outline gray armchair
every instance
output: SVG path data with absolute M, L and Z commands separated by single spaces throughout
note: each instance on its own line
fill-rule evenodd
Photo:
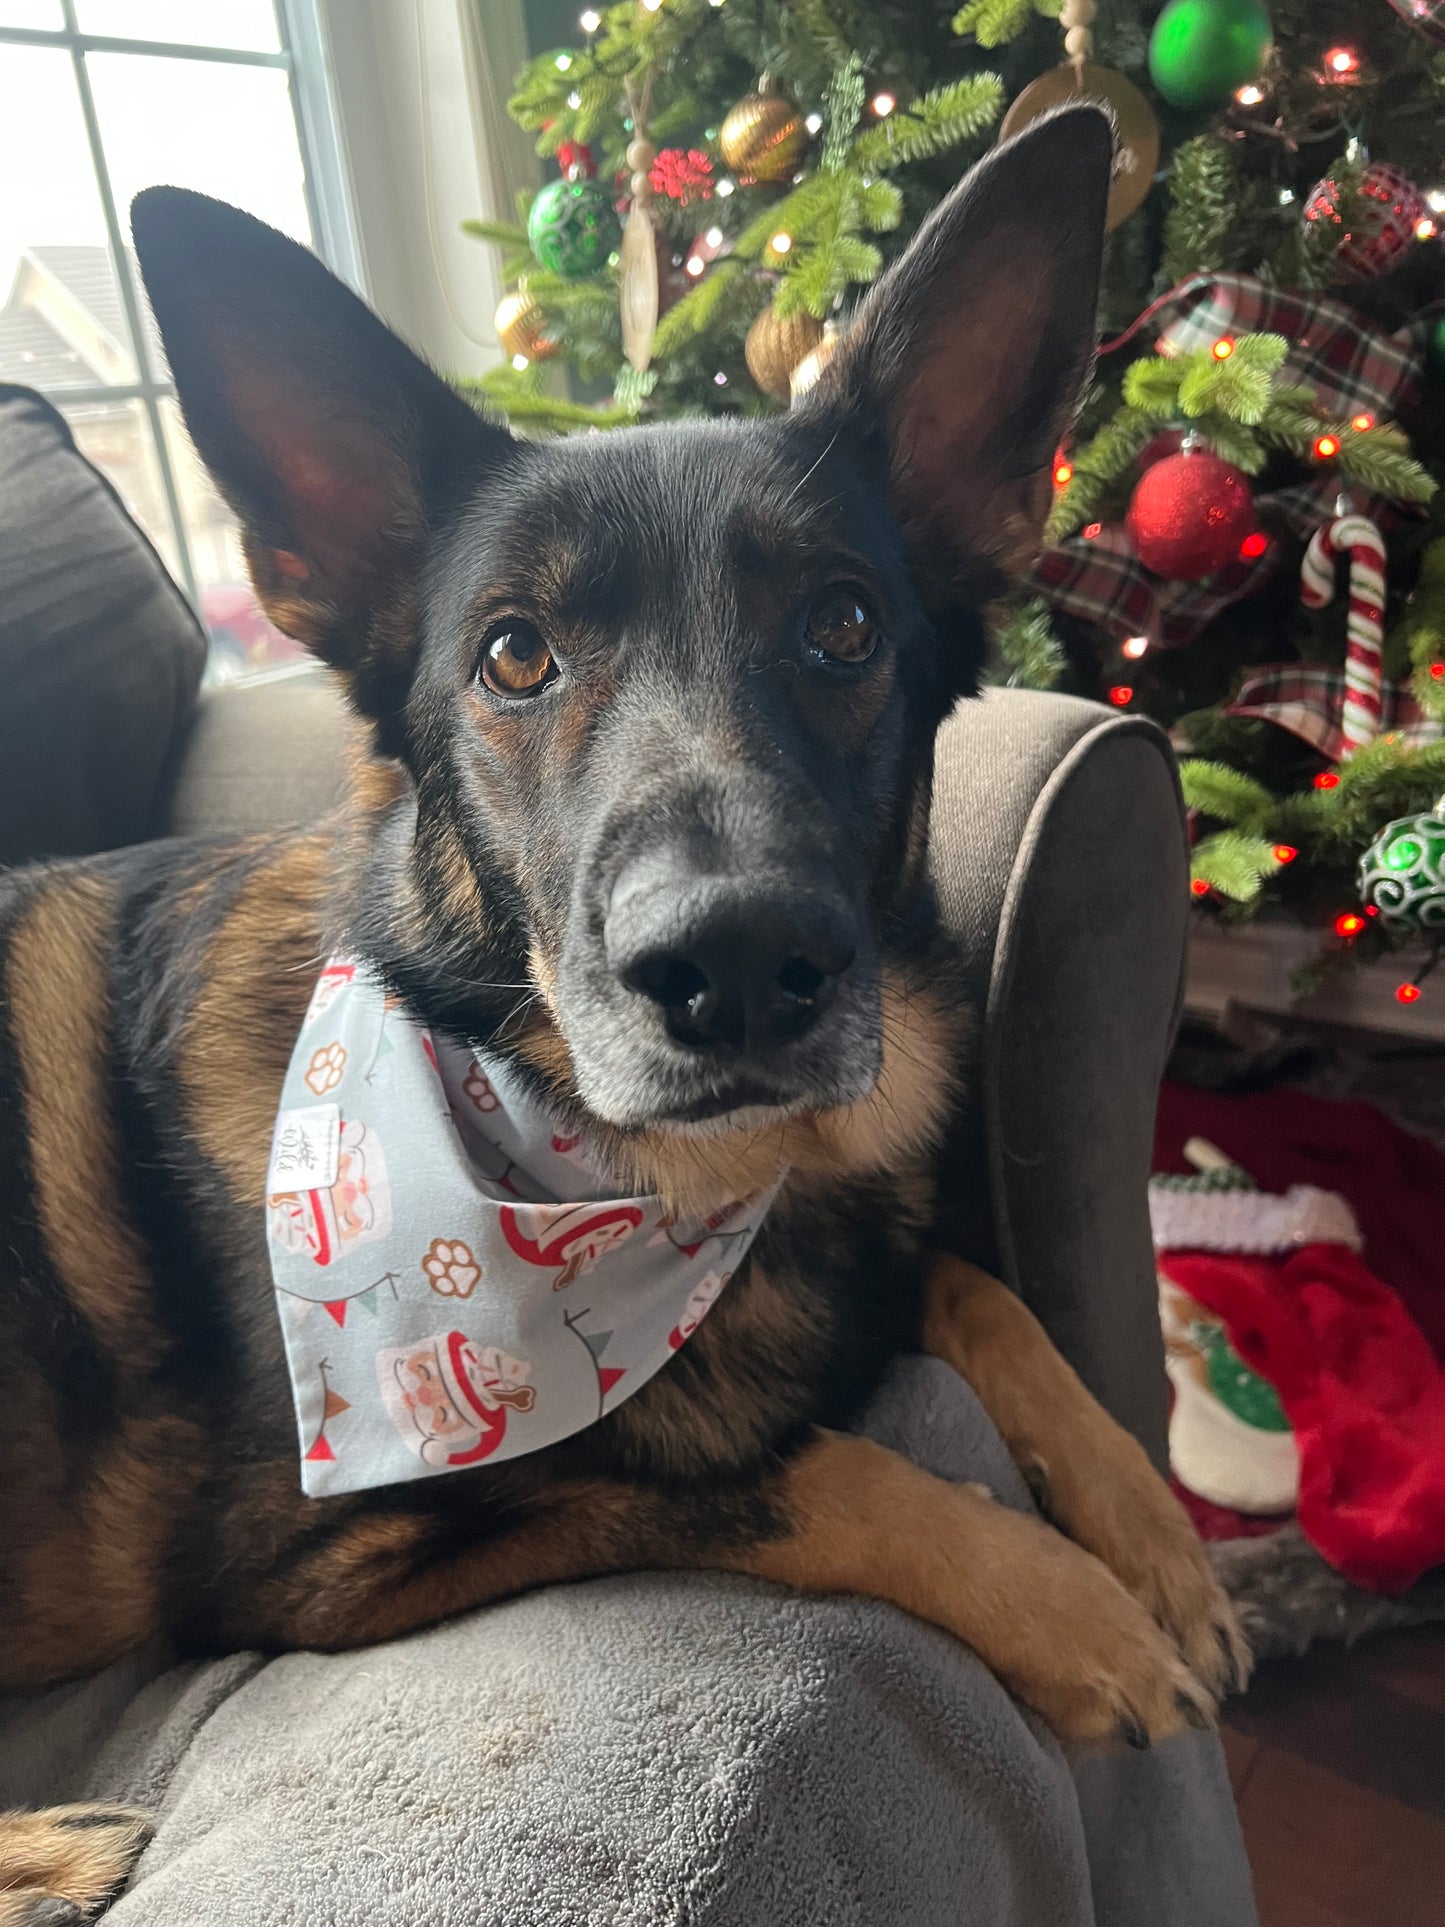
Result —
M 0 1719 L 0 1802 L 123 1795 L 159 1810 L 160 1831 L 111 1917 L 118 1927 L 252 1927 L 256 1920 L 349 1926 L 398 1919 L 443 1927 L 695 1923 L 700 1927 L 1090 1927 L 1250 1927 L 1250 1884 L 1217 1740 L 1191 1734 L 1144 1755 L 1065 1762 L 1049 1736 L 949 1637 L 875 1601 L 800 1599 L 723 1575 L 650 1573 L 549 1589 L 372 1651 L 179 1665 L 149 1653 L 97 1679 L 13 1705 Z M 959 709 L 940 741 L 935 837 L 936 882 L 982 1017 L 943 1185 L 940 1236 L 1019 1288 L 1105 1403 L 1162 1459 L 1164 1387 L 1145 1196 L 1154 1097 L 1176 1010 L 1183 940 L 1186 857 L 1168 748 L 1153 727 L 1071 700 L 1003 691 Z M 173 830 L 255 829 L 310 814 L 335 796 L 345 720 L 325 681 L 302 676 L 204 698 L 169 803 Z M 867 1430 L 945 1476 L 982 1478 L 1010 1504 L 1028 1504 L 1021 1482 L 967 1387 L 941 1363 L 902 1359 L 867 1419 Z
M 1145 1753 L 1070 1761 L 964 1649 L 938 1630 L 871 1600 L 801 1598 L 726 1575 L 651 1573 L 550 1588 L 383 1647 L 335 1656 L 241 1654 L 202 1663 L 148 1650 L 86 1682 L 0 1701 L 0 1805 L 125 1798 L 155 1810 L 159 1832 L 109 1917 L 117 1927 L 362 1927 L 399 1920 L 413 1927 L 1252 1927 L 1249 1879 L 1218 1741 L 1192 1734 Z M 1163 1461 L 1164 1387 L 1144 1189 L 1155 1093 L 1175 1014 L 1183 946 L 1185 859 L 1177 790 L 1165 742 L 1151 727 L 1072 700 L 1002 691 L 959 709 L 940 740 L 934 847 L 939 900 L 963 948 L 979 1022 L 941 1192 L 939 1237 L 1018 1288 L 1105 1404 Z M 256 829 L 313 814 L 337 794 L 345 720 L 326 680 L 314 674 L 206 693 L 182 745 L 159 713 L 134 781 L 163 784 L 150 824 L 171 832 Z M 946 1477 L 983 1479 L 1010 1505 L 1029 1500 L 996 1435 L 962 1381 L 935 1360 L 898 1360 L 866 1429 Z M 62 741 L 0 634 L 0 744 Z M 90 828 L 28 828 L 11 856 L 106 841 L 106 810 Z M 22 574 L 26 555 L 0 485 L 0 564 Z M 175 662 L 193 660 L 194 628 L 172 609 Z M 115 655 L 113 626 L 87 620 L 96 659 Z

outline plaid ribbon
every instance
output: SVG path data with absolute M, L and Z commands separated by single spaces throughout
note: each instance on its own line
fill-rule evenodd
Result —
M 1248 678 L 1225 708 L 1225 714 L 1267 720 L 1304 740 L 1332 762 L 1339 762 L 1346 747 L 1342 719 L 1347 681 L 1343 673 L 1319 667 L 1287 664 L 1265 669 Z M 1440 741 L 1445 727 L 1427 717 L 1407 689 L 1387 679 L 1380 684 L 1380 731 L 1396 733 L 1410 747 Z
M 1270 287 L 1250 276 L 1200 274 L 1182 282 L 1156 312 L 1163 324 L 1159 338 L 1176 354 L 1207 346 L 1224 334 L 1276 331 L 1291 343 L 1279 379 L 1312 388 L 1323 413 L 1339 418 L 1367 411 L 1382 419 L 1392 417 L 1414 400 L 1423 379 L 1426 334 L 1435 313 L 1429 310 L 1391 337 L 1374 332 L 1362 318 L 1334 299 Z M 1155 648 L 1179 648 L 1191 642 L 1223 609 L 1261 588 L 1279 565 L 1274 547 L 1258 558 L 1237 560 L 1202 582 L 1163 581 L 1138 563 L 1123 525 L 1107 525 L 1092 538 L 1077 534 L 1045 552 L 1033 569 L 1030 585 L 1057 610 L 1097 624 L 1119 641 L 1142 635 Z M 1326 469 L 1316 478 L 1256 499 L 1259 507 L 1303 539 L 1332 514 L 1340 485 L 1337 474 Z M 1389 508 L 1355 489 L 1356 505 L 1379 521 L 1388 520 Z

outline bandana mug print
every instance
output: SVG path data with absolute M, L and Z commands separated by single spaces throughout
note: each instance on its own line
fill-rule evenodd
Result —
M 583 1140 L 562 1132 L 508 1070 L 428 1032 L 358 964 L 338 958 L 322 971 L 289 1066 L 273 1140 L 266 1199 L 270 1256 L 298 1421 L 303 1491 L 315 1497 L 386 1485 L 535 1451 L 594 1423 L 662 1368 L 702 1321 L 749 1248 L 777 1190 L 725 1205 L 703 1222 L 676 1224 L 657 1197 L 605 1198 Z

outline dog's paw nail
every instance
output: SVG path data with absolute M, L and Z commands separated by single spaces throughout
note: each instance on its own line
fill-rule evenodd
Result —
M 1138 1750 L 1150 1750 L 1152 1743 L 1147 1727 L 1131 1710 L 1121 1718 L 1119 1730 L 1122 1738 L 1129 1746 Z
M 1178 1692 L 1175 1697 L 1176 1706 L 1184 1719 L 1193 1729 L 1204 1731 L 1211 1730 L 1214 1724 L 1204 1706 L 1194 1697 L 1184 1692 Z

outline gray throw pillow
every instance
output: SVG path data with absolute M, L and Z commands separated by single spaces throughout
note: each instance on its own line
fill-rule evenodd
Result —
M 0 383 L 0 863 L 87 853 L 132 843 L 154 833 L 167 775 L 191 717 L 208 647 L 203 630 L 149 542 L 127 513 L 114 489 L 77 450 L 64 418 L 38 394 Z

